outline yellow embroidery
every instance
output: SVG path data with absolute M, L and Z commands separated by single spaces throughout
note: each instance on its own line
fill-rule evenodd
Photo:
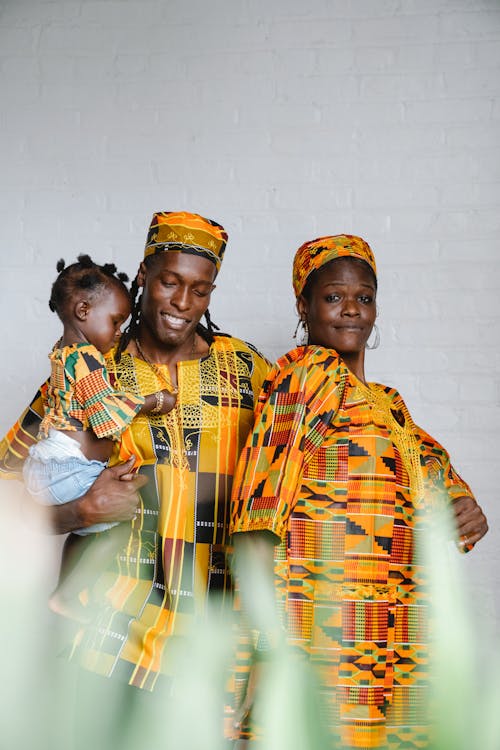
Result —
M 405 406 L 399 410 L 395 409 L 393 401 L 383 388 L 377 384 L 371 382 L 368 387 L 359 382 L 358 389 L 375 410 L 379 411 L 384 422 L 390 430 L 391 438 L 398 451 L 409 478 L 410 486 L 416 505 L 422 502 L 424 495 L 424 483 L 420 455 L 420 447 L 415 434 L 413 421 Z

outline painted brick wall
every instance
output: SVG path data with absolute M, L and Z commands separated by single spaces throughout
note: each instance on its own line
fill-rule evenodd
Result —
M 380 273 L 380 349 L 368 355 L 369 376 L 399 386 L 416 419 L 448 447 L 458 469 L 473 485 L 494 526 L 498 526 L 498 437 L 500 426 L 500 364 L 498 326 L 500 322 L 500 4 L 495 0 L 109 0 L 4 0 L 0 4 L 0 249 L 3 340 L 1 433 L 9 427 L 47 371 L 46 355 L 60 328 L 46 305 L 57 259 L 88 250 L 101 261 L 112 259 L 131 275 L 135 273 L 152 211 L 188 208 L 221 221 L 229 231 L 230 243 L 211 308 L 220 327 L 253 342 L 272 357 L 290 348 L 296 321 L 290 283 L 291 260 L 297 245 L 318 235 L 345 231 L 364 235 L 376 252 Z M 481 591 L 500 590 L 500 532 L 493 527 L 486 541 L 463 564 Z

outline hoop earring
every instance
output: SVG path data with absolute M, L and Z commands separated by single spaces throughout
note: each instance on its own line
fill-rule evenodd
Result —
M 308 344 L 308 330 L 307 321 L 301 318 L 298 322 L 293 336 L 297 343 L 297 346 L 303 346 Z M 302 330 L 299 334 L 299 330 L 302 326 Z
M 374 344 L 369 344 L 369 340 L 365 345 L 365 348 L 369 350 L 374 350 L 378 348 L 380 344 L 380 334 L 379 329 L 376 323 L 374 323 L 372 331 L 372 333 L 374 332 L 375 333 L 375 337 L 373 343 Z

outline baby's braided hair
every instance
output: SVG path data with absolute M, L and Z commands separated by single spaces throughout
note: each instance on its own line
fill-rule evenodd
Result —
M 118 272 L 114 263 L 107 263 L 100 265 L 94 262 L 88 254 L 80 254 L 76 262 L 66 267 L 64 259 L 60 259 L 56 265 L 56 269 L 59 275 L 53 284 L 48 307 L 62 319 L 66 316 L 68 306 L 78 291 L 85 291 L 91 294 L 100 292 L 107 285 L 114 282 L 121 286 L 128 296 L 129 291 L 126 285 L 129 279 L 125 273 Z

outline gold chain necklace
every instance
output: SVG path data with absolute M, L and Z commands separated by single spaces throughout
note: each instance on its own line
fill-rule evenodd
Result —
M 152 362 L 143 350 L 139 342 L 138 338 L 136 338 L 135 343 L 138 351 L 141 357 L 150 367 L 157 376 L 159 380 L 163 381 L 163 382 L 172 393 L 177 394 L 178 390 L 177 386 L 173 386 L 171 382 L 167 379 L 159 367 L 159 366 Z M 194 341 L 193 343 L 193 350 L 194 348 Z

